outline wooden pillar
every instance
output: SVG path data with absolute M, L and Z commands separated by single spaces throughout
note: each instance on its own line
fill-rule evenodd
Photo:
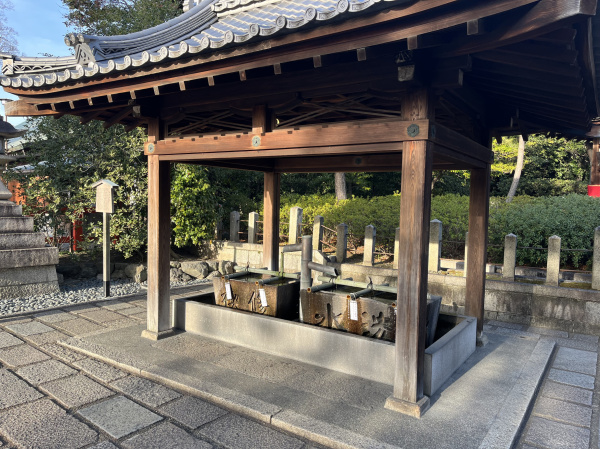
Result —
M 263 223 L 263 264 L 267 269 L 276 271 L 279 270 L 279 231 L 280 217 L 279 213 L 280 207 L 280 174 L 273 172 L 264 172 L 264 200 Z M 253 135 L 260 137 L 266 133 L 272 131 L 273 125 L 273 116 L 269 110 L 265 105 L 256 105 L 253 109 Z
M 159 160 L 157 155 L 148 155 L 148 162 L 148 290 L 147 329 L 142 333 L 143 337 L 155 340 L 172 334 L 172 318 L 170 298 L 170 163 Z M 149 123 L 148 136 L 149 141 L 161 140 L 162 136 L 161 124 L 159 120 L 154 120 Z
M 477 318 L 477 327 L 478 343 L 483 344 L 482 336 L 483 329 L 485 282 L 487 255 L 488 222 L 489 210 L 490 166 L 484 169 L 472 169 L 470 177 L 470 193 L 467 272 L 466 281 L 465 314 Z
M 419 417 L 429 408 L 429 398 L 423 394 L 424 353 L 425 349 L 428 266 L 428 258 L 432 165 L 433 156 L 431 143 L 423 141 L 410 141 L 403 144 L 401 189 L 402 195 L 400 215 L 398 269 L 398 293 L 395 349 L 396 353 L 394 391 L 393 396 L 387 399 L 385 407 L 412 416 Z M 402 104 L 403 120 L 416 120 L 428 118 L 433 110 L 430 104 L 430 97 L 425 89 L 409 94 Z

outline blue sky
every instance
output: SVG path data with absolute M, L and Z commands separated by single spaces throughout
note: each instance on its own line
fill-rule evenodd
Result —
M 11 0 L 15 10 L 6 12 L 8 23 L 17 33 L 19 52 L 25 56 L 42 56 L 46 53 L 56 56 L 65 56 L 69 54 L 69 49 L 64 42 L 64 37 L 67 32 L 63 16 L 66 10 L 61 0 Z M 0 98 L 16 98 L 4 92 L 0 91 Z M 13 124 L 21 122 L 21 117 L 8 120 Z M 4 115 L 3 109 L 0 113 Z

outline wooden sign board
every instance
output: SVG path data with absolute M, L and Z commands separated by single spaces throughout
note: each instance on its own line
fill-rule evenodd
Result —
M 108 180 L 101 180 L 92 185 L 93 188 L 96 188 L 96 212 L 99 212 L 113 214 L 114 212 L 114 190 L 118 185 Z
M 100 212 L 114 214 L 114 191 L 112 187 L 106 185 L 102 185 L 97 188 L 96 195 L 96 212 Z

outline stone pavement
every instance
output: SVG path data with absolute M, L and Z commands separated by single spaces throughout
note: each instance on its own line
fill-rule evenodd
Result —
M 184 333 L 155 343 L 138 337 L 146 319 L 144 296 L 139 295 L 125 298 L 0 319 L 0 447 L 77 448 L 150 448 L 157 447 L 206 448 L 300 448 L 322 447 L 308 439 L 333 447 L 382 448 L 495 448 L 515 446 L 521 449 L 544 448 L 598 448 L 599 409 L 600 397 L 596 386 L 598 337 L 489 321 L 484 328 L 491 342 L 473 355 L 432 400 L 433 406 L 420 421 L 381 408 L 392 387 L 331 372 Z M 173 297 L 185 297 L 198 287 L 173 290 Z M 542 378 L 539 394 L 534 396 Z
M 306 449 L 318 446 L 200 399 L 131 374 L 67 349 L 56 342 L 73 336 L 145 323 L 146 316 L 145 300 L 139 296 L 115 301 L 81 305 L 0 320 L 0 447 L 59 449 L 87 447 L 99 449 L 124 448 L 148 449 L 155 448 L 283 448 Z

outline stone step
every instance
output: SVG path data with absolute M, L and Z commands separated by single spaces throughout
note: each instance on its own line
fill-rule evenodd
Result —
M 15 249 L 40 248 L 45 247 L 45 235 L 42 233 L 8 233 L 4 234 L 0 234 L 0 250 Z
M 42 248 L 20 249 L 0 250 L 0 269 L 50 265 L 55 265 L 59 263 L 58 248 L 50 247 L 44 247 Z
M 0 201 L 0 217 L 13 217 L 17 216 L 18 217 L 22 216 L 22 206 L 13 204 L 2 204 Z
M 32 217 L 18 217 L 12 216 L 10 217 L 0 217 L 0 233 L 24 233 L 33 232 L 33 228 L 34 224 Z

